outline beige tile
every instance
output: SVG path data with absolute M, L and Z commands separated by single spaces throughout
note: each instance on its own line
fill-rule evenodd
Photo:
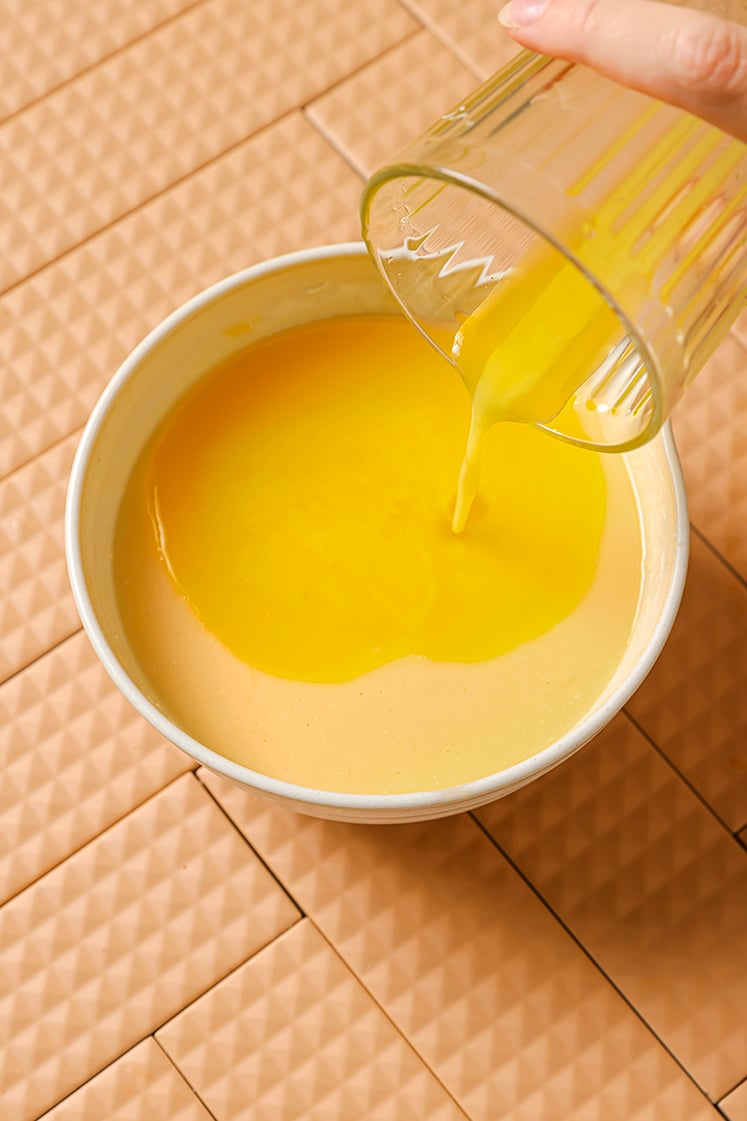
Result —
M 439 1078 L 477 1121 L 715 1121 L 718 1115 L 468 818 L 406 828 L 363 829 L 298 818 L 249 797 L 208 774 L 202 777 L 348 963 L 299 914 L 191 775 L 154 794 L 191 762 L 166 745 L 129 709 L 94 662 L 81 634 L 17 673 L 78 627 L 62 557 L 62 505 L 75 434 L 108 377 L 142 335 L 183 300 L 225 274 L 281 251 L 358 236 L 359 179 L 296 109 L 311 100 L 308 115 L 364 171 L 385 158 L 517 50 L 495 19 L 500 0 L 398 0 L 150 1 L 115 7 L 110 0 L 6 0 L 3 25 L 4 67 L 0 104 L 0 142 L 6 185 L 0 192 L 0 288 L 15 285 L 0 303 L 0 551 L 0 678 L 18 673 L 0 689 L 0 900 L 22 891 L 0 909 L 0 1117 L 4 1120 L 99 1121 L 208 1121 L 191 1081 L 220 1121 L 459 1117 Z M 538 785 L 487 811 L 547 895 L 605 954 L 603 965 L 628 981 L 638 1006 L 703 1081 L 725 1095 L 745 1073 L 740 930 L 745 930 L 744 853 L 635 733 L 611 731 L 608 755 L 596 744 Z M 657 667 L 632 704 L 635 716 L 732 830 L 747 826 L 744 589 L 698 541 L 682 615 Z M 743 367 L 747 312 L 679 407 L 677 421 L 695 522 L 734 567 L 747 576 Z M 747 1121 L 745 1083 L 720 1101 L 728 1121 Z M 182 1075 L 147 1034 L 175 1015 L 158 1036 L 178 1054 Z
M 73 435 L 0 482 L 0 635 L 0 683 L 79 628 L 79 622 L 69 589 L 62 537 L 67 479 L 78 437 Z
M 689 572 L 682 605 L 671 635 L 653 671 L 629 703 L 629 712 L 733 831 L 747 822 L 747 609 L 747 591 L 700 539 L 692 536 Z
M 138 339 L 179 303 L 222 275 L 263 256 L 320 242 L 327 236 L 354 237 L 359 184 L 354 174 L 299 114 L 246 145 L 174 192 L 33 278 L 5 298 L 10 315 L 1 346 L 8 360 L 1 376 L 7 409 L 0 441 L 9 465 L 28 456 L 82 422 L 104 384 Z M 63 520 L 67 477 L 78 437 L 76 433 L 0 482 L 0 625 L 4 638 L 0 660 L 0 680 L 7 678 L 77 629 L 78 621 L 69 591 L 63 553 Z M 282 207 L 286 221 L 277 222 L 274 207 Z
M 190 773 L 182 777 L 0 909 L 0 1117 L 31 1121 L 168 1019 L 293 922 L 298 915 L 295 908 Z
M 746 349 L 747 347 L 747 307 L 739 316 L 733 328 L 733 333 Z
M 747 1078 L 719 1103 L 720 1110 L 729 1121 L 747 1121 Z
M 621 716 L 594 742 L 549 775 L 477 814 L 491 834 L 700 1085 L 716 1100 L 745 1073 L 747 1051 L 747 855 L 626 718 Z
M 190 758 L 167 743 L 131 708 L 104 671 L 81 632 L 0 687 L 0 766 L 3 778 L 0 787 L 0 903 L 23 888 L 194 764 Z
M 732 337 L 728 337 L 698 375 L 675 410 L 673 426 L 685 473 L 691 519 L 743 578 L 747 580 L 747 350 Z
M 84 1085 L 45 1116 L 44 1121 L 210 1121 L 210 1116 L 158 1045 L 149 1037 Z
M 484 79 L 500 69 L 520 49 L 497 21 L 497 13 L 506 0 L 462 0 L 458 5 L 451 0 L 405 0 L 407 7 Z
M 361 186 L 359 178 L 297 112 L 253 138 L 33 276 L 0 299 L 0 476 L 7 474 L 82 424 L 100 391 L 133 346 L 170 311 L 208 285 L 234 271 L 277 254 L 326 242 L 359 238 L 358 208 Z
M 4 170 L 4 185 L 0 199 L 0 290 L 12 284 L 289 110 L 306 102 L 411 32 L 416 23 L 395 0 L 275 0 L 272 4 L 207 0 L 0 126 L 0 157 Z
M 194 4 L 198 0 L 150 0 L 124 4 L 111 0 L 89 0 L 84 4 L 76 0 L 5 0 L 3 7 L 3 81 L 0 87 L 0 120 L 15 112 L 170 18 Z
M 338 1121 L 362 1117 L 369 1121 L 421 1118 L 431 1121 L 459 1121 L 465 1117 L 331 948 L 307 919 L 279 938 L 163 1028 L 156 1037 L 218 1121 L 305 1121 L 310 1118 Z
M 430 32 L 422 31 L 358 72 L 312 103 L 307 111 L 313 122 L 338 146 L 363 174 L 367 175 L 392 158 L 407 143 L 415 139 L 442 114 L 451 109 L 475 87 L 475 75 Z
M 433 823 L 364 827 L 304 819 L 251 796 L 206 772 L 202 777 L 229 814 L 435 1074 L 474 1121 L 509 1121 L 681 1121 L 716 1117 L 707 1102 L 468 816 Z

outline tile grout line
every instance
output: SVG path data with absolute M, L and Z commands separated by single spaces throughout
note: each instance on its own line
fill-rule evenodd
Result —
M 747 577 L 743 576 L 719 550 L 706 535 L 695 523 L 691 522 L 691 529 L 703 544 L 706 546 L 716 559 L 720 561 L 735 578 L 741 586 L 747 589 Z
M 443 1083 L 438 1075 L 408 1037 L 400 1028 L 370 990 L 358 973 L 337 948 L 325 935 L 311 916 L 303 910 L 274 871 L 255 850 L 249 839 L 214 795 L 208 789 L 209 793 L 233 827 L 251 850 L 255 854 L 300 912 L 299 919 L 288 930 L 302 921 L 308 921 L 355 979 L 401 1038 L 422 1063 L 465 1117 L 465 1121 L 469 1121 L 469 1116 L 453 1095 Z M 194 776 L 200 781 L 199 776 Z
M 470 1121 L 470 1116 L 454 1095 L 448 1088 L 437 1073 L 420 1052 L 412 1041 L 398 1025 L 372 992 L 358 973 L 329 938 L 324 933 L 310 916 L 306 916 L 307 921 L 311 924 L 325 943 L 360 986 L 408 1048 L 418 1059 L 467 1121 Z
M 192 998 L 178 1010 L 167 1017 L 144 1038 L 153 1037 L 209 993 L 218 986 L 233 976 L 242 968 L 272 946 L 280 939 L 284 937 L 307 919 L 307 915 L 300 913 L 295 920 L 255 949 L 245 958 L 215 980 L 205 989 Z
M 299 913 L 295 920 L 257 947 L 245 958 L 229 970 L 214 979 L 210 985 L 195 996 L 181 1007 L 180 1009 L 169 1016 L 150 1031 L 138 1039 L 129 1047 L 117 1055 L 65 1095 L 52 1105 L 42 1114 L 38 1116 L 37 1121 L 41 1121 L 54 1109 L 69 1098 L 75 1093 L 117 1062 L 148 1038 L 153 1038 L 156 1043 L 160 1046 L 157 1039 L 155 1039 L 155 1034 L 161 1030 L 170 1022 L 183 1012 L 190 1007 L 214 988 L 231 976 L 239 969 L 258 954 L 267 948 L 273 943 L 306 918 L 305 914 L 298 908 Z M 184 772 L 181 775 L 177 776 L 158 791 L 155 792 L 142 802 L 137 808 L 138 810 L 149 801 L 160 794 L 169 787 L 184 777 Z M 118 822 L 116 822 L 105 828 L 93 838 L 75 851 L 79 852 L 105 834 Z M 276 876 L 268 869 L 272 877 L 283 890 L 284 894 L 290 898 L 289 894 L 282 884 L 278 881 Z M 240 834 L 242 839 L 251 852 L 253 856 L 256 855 L 253 848 L 248 842 L 244 835 Z M 219 806 L 224 816 L 228 818 L 229 822 L 234 829 L 237 828 L 222 808 Z M 33 885 L 29 884 L 16 895 L 19 895 Z M 258 863 L 265 865 L 261 858 L 257 857 Z M 201 782 L 200 785 L 205 792 L 209 793 Z M 193 1089 L 185 1077 L 184 1080 L 191 1089 Z M 197 1093 L 193 1091 L 203 1105 L 204 1104 Z M 129 814 L 124 814 L 118 821 L 122 820 Z M 62 861 L 55 867 L 58 867 L 66 861 Z M 206 1108 L 211 1117 L 215 1116 Z M 170 1057 L 166 1055 L 170 1062 L 174 1065 Z M 212 802 L 216 800 L 210 795 Z M 176 1068 L 181 1075 L 180 1068 Z M 38 878 L 35 883 L 44 876 Z M 159 1048 L 163 1051 L 163 1047 Z
M 428 15 L 420 11 L 418 4 L 408 0 L 399 0 L 399 2 L 413 18 L 419 21 L 423 27 L 437 38 L 446 49 L 459 61 L 467 67 L 481 85 L 486 80 L 474 61 L 444 29 Z
M 747 1090 L 747 1075 L 746 1075 L 720 1097 L 718 1104 L 720 1104 L 729 1096 L 737 1090 L 744 1086 Z
M 379 55 L 358 67 L 312 100 L 302 106 L 303 115 L 309 123 L 365 183 L 371 175 L 356 163 L 354 157 L 341 146 L 335 137 L 315 115 L 314 108 L 317 102 L 342 85 L 350 78 L 360 73 L 395 51 L 422 33 L 434 33 L 432 28 L 421 15 L 410 8 L 405 0 L 397 0 L 420 25 L 397 42 L 384 50 Z M 445 41 L 439 36 L 434 35 L 449 51 L 452 40 Z M 450 51 L 458 61 L 463 61 L 454 51 Z M 473 67 L 469 65 L 470 73 L 476 74 Z
M 300 108 L 305 109 L 311 107 L 319 100 L 338 89 L 350 79 L 386 57 L 425 30 L 422 21 L 417 20 L 419 25 L 403 35 L 400 39 L 386 47 L 376 55 L 359 64 L 343 76 L 337 79 L 323 90 L 314 94 L 311 100 L 301 103 Z
M 15 670 L 0 682 L 0 690 L 34 665 L 46 656 L 56 650 L 76 635 L 81 632 L 83 628 L 78 620 L 78 626 L 70 634 L 66 635 L 41 652 L 36 655 L 27 663 Z
M 597 971 L 604 978 L 650 1035 L 670 1057 L 700 1094 L 707 1103 L 716 1108 L 715 1103 L 704 1089 L 647 1021 L 636 1007 L 596 959 L 591 952 L 518 865 L 477 817 L 474 811 L 469 811 L 470 818 L 536 897 L 545 909 L 554 919 Z
M 185 7 L 162 20 L 148 29 L 137 34 L 132 38 L 121 44 L 92 62 L 12 111 L 7 116 L 0 119 L 0 131 L 6 123 L 15 119 L 31 108 L 39 105 L 59 91 L 68 87 L 84 76 L 143 41 L 163 28 L 175 22 L 196 8 L 211 2 L 211 0 L 189 0 Z
M 203 1107 L 210 1118 L 214 1121 L 220 1121 L 209 1107 L 185 1074 L 168 1053 L 156 1037 L 154 1032 L 148 1038 L 152 1039 L 178 1076 L 186 1085 L 197 1100 Z M 161 1121 L 170 1121 L 166 1117 Z
M 300 105 L 295 105 L 282 114 L 245 135 L 207 160 L 186 172 L 104 224 L 61 252 L 12 282 L 0 291 L 0 304 L 4 296 L 12 292 L 27 281 L 37 276 L 49 267 L 63 260 L 80 247 L 87 245 L 101 234 L 110 230 L 151 203 L 162 197 L 194 176 L 213 165 L 248 141 L 262 135 L 274 126 L 288 119 L 300 111 Z
M 155 34 L 163 28 L 176 22 L 199 7 L 208 5 L 213 0 L 190 0 L 183 8 L 126 41 L 43 92 L 35 96 L 0 119 L 0 130 L 7 123 L 22 115 L 26 111 L 40 104 L 61 90 L 73 85 L 76 81 Z M 398 4 L 418 23 L 419 27 L 408 33 L 397 43 L 385 49 L 378 58 L 387 53 L 422 29 L 430 29 L 423 17 L 410 8 L 406 0 L 397 0 Z M 371 58 L 327 88 L 332 89 L 375 60 Z M 322 96 L 326 89 L 314 97 Z
M 536 897 L 545 909 L 561 927 L 590 963 L 602 976 L 630 1010 L 652 1038 L 656 1041 L 682 1071 L 701 1096 L 712 1108 L 717 1109 L 716 1104 L 683 1064 L 654 1030 L 624 993 L 596 960 L 590 952 L 519 867 L 497 842 L 475 815 L 473 811 L 469 811 L 468 815 L 479 830 L 510 866 Z M 462 1112 L 466 1112 L 444 1085 L 434 1070 L 409 1038 L 399 1027 L 377 1000 L 353 966 L 319 928 L 311 915 L 302 911 L 302 916 L 310 922 L 357 980 L 389 1021 L 433 1075 Z M 234 822 L 235 827 L 252 848 L 248 838 Z M 233 821 L 227 811 L 223 810 L 229 820 Z
M 352 70 L 330 86 L 315 94 L 313 100 L 293 107 L 236 142 L 120 215 L 9 285 L 0 292 L 0 306 L 3 297 L 101 235 L 109 231 L 158 199 L 168 194 L 186 181 L 202 172 L 250 140 L 256 139 L 270 129 L 298 113 L 314 132 L 323 139 L 357 176 L 364 181 L 369 177 L 336 142 L 309 112 L 315 102 L 360 72 L 420 33 L 423 29 L 422 25 L 409 33 L 376 56 Z M 81 433 L 85 425 L 79 425 L 38 452 L 15 464 L 10 471 L 0 474 L 0 483 L 66 440 L 76 432 Z M 211 0 L 196 0 L 194 7 Z
M 192 771 L 194 778 L 220 811 L 245 844 L 280 888 L 299 913 L 300 918 L 309 917 L 282 881 L 254 847 L 226 810 L 219 800 L 201 779 L 196 771 Z
M 310 102 L 298 102 L 273 119 L 262 124 L 212 156 L 145 198 L 67 248 L 10 283 L 0 291 L 0 299 L 43 271 L 52 264 L 64 259 L 77 248 L 87 244 L 100 234 L 116 226 L 123 220 L 155 200 L 162 197 L 176 187 L 234 151 L 248 140 L 258 137 L 274 126 L 299 113 L 304 117 L 303 109 L 341 84 L 350 77 L 395 49 L 422 30 L 422 24 L 385 49 L 330 84 L 316 91 Z M 194 7 L 211 0 L 196 0 Z
M 116 1063 L 128 1055 L 146 1039 L 149 1037 L 146 1035 L 127 1048 L 120 1054 L 108 1062 L 93 1074 L 67 1093 L 47 1109 L 41 1114 L 37 1115 L 35 1121 L 44 1121 L 52 1112 L 100 1075 L 111 1068 Z M 163 1121 L 168 1121 L 168 1119 L 163 1119 Z
M 35 653 L 30 659 L 12 670 L 8 675 L 0 679 L 0 689 L 5 685 L 10 683 L 22 673 L 27 670 L 47 654 L 52 652 L 79 632 L 82 628 L 78 617 L 76 608 L 76 624 L 71 631 L 67 633 L 40 652 Z
M 352 156 L 346 152 L 334 137 L 310 112 L 311 106 L 306 106 L 301 111 L 306 121 L 338 156 L 343 159 L 350 169 L 365 183 L 368 177 L 364 170 L 356 164 Z
M 747 825 L 747 821 L 732 829 L 705 797 L 692 783 L 634 716 L 626 705 L 622 710 L 626 717 L 672 770 L 683 782 L 728 834 L 739 841 L 738 835 Z M 0 682 L 0 689 L 80 632 L 82 628 L 78 624 L 76 628 L 14 670 Z M 76 428 L 61 437 L 41 452 L 15 467 L 12 472 L 0 478 L 0 483 L 11 479 L 15 474 L 57 448 L 67 440 L 82 433 L 84 425 Z M 738 581 L 742 585 L 746 583 L 698 528 L 691 524 L 691 528 L 698 538 Z M 330 146 L 335 147 L 333 143 L 315 122 L 307 118 L 304 109 L 302 113 L 308 122 Z M 358 175 L 362 174 L 350 161 L 345 160 Z M 15 897 L 17 891 L 8 899 Z M 57 867 L 61 861 L 51 867 Z
M 156 1038 L 156 1033 L 160 1031 L 168 1024 L 216 987 L 234 974 L 251 960 L 306 919 L 305 915 L 301 914 L 289 925 L 258 947 L 240 962 L 216 979 L 205 989 L 194 997 L 150 1031 L 138 1039 L 133 1044 L 117 1055 L 57 1101 L 35 1120 L 42 1121 L 56 1108 L 135 1049 L 147 1039 L 152 1038 L 202 1104 L 202 1100 L 186 1078 Z M 205 1106 L 211 1118 L 215 1118 L 212 1112 Z
M 47 876 L 70 860 L 107 833 L 131 814 L 138 811 L 149 802 L 184 777 L 191 770 L 187 770 L 175 776 L 157 790 L 153 791 L 141 801 L 124 812 L 101 829 L 93 836 L 89 838 L 68 853 L 59 860 L 0 903 L 0 911 L 24 893 L 40 882 Z
M 689 779 L 675 764 L 647 731 L 631 713 L 628 708 L 624 705 L 622 713 L 660 757 L 698 800 L 730 838 L 737 840 L 737 834 L 740 830 L 741 826 L 734 831 Z
M 74 436 L 81 437 L 85 425 L 80 424 L 61 436 L 57 437 L 53 442 L 46 446 L 41 450 L 22 460 L 13 466 L 10 471 L 0 474 L 0 484 L 12 478 L 18 472 L 36 461 L 54 449 L 58 448 L 66 441 Z M 0 295 L 0 304 L 2 299 Z
M 235 149 L 300 111 L 303 118 L 357 175 L 365 179 L 365 175 L 338 146 L 308 111 L 310 107 L 313 114 L 313 103 L 294 107 L 253 132 L 145 200 L 131 210 L 117 217 L 111 222 L 25 276 L 5 290 L 7 292 L 31 279 L 84 244 L 125 220 L 157 198 L 177 187 L 185 180 L 200 173 Z M 221 978 L 177 1012 L 165 1024 L 180 1014 L 306 918 L 319 933 L 326 945 L 327 944 L 347 969 L 348 969 L 402 1039 L 453 1101 L 461 1113 L 462 1109 L 443 1084 L 425 1059 L 419 1054 L 414 1045 L 402 1032 L 366 987 L 365 983 L 345 960 L 335 946 L 320 932 L 313 919 L 306 915 L 282 882 L 252 846 L 249 838 L 237 827 L 220 802 L 197 774 L 194 776 L 263 866 L 301 914 L 293 923 Z M 622 997 L 648 1031 L 676 1062 L 692 1082 L 696 1081 L 691 1076 L 669 1049 L 596 961 L 590 953 L 539 893 L 538 891 L 473 814 L 469 814 L 473 821 L 507 861 L 617 993 Z M 136 37 L 14 112 L 1 122 L 0 126 L 33 106 L 38 104 L 61 89 L 210 0 L 195 0 L 180 12 L 168 17 L 161 23 Z M 215 1116 L 155 1036 L 156 1031 L 160 1031 L 163 1024 L 119 1055 L 75 1089 L 46 1110 L 42 1117 L 46 1116 L 93 1079 L 132 1051 L 146 1039 L 152 1038 L 178 1075 L 188 1087 L 212 1119 Z M 78 853 L 89 844 L 101 836 L 131 813 L 136 811 L 152 798 L 161 793 L 189 771 L 184 771 L 106 825 L 107 826 L 90 839 L 69 853 L 1 904 L 16 898 L 17 895 Z M 677 775 L 696 796 L 722 827 L 731 832 L 713 808 L 625 708 L 625 715 Z M 421 23 L 421 26 L 434 35 L 449 51 L 469 68 L 471 73 L 476 73 L 474 65 L 462 55 L 458 44 L 429 22 L 425 22 L 418 12 L 414 11 L 410 0 L 399 0 L 400 4 Z M 2 682 L 6 684 L 80 633 L 80 627 L 56 642 L 15 671 Z M 388 48 L 381 55 L 369 60 L 346 75 L 328 89 L 333 90 L 383 56 L 397 48 L 420 32 L 420 28 L 410 32 L 402 39 Z M 747 588 L 747 582 L 694 524 L 692 529 L 718 560 Z M 4 478 L 11 478 L 15 472 L 26 466 L 69 439 L 76 429 L 16 466 Z M 695 1082 L 696 1087 L 721 1117 L 723 1115 L 718 1103 L 713 1103 Z M 719 1100 L 721 1102 L 743 1084 L 744 1080 L 723 1095 Z M 321 98 L 327 91 L 324 91 L 316 97 Z

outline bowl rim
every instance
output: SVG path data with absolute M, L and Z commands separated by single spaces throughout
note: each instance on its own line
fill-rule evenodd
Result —
M 269 776 L 227 758 L 190 736 L 147 699 L 125 670 L 108 644 L 88 593 L 80 548 L 80 513 L 83 488 L 100 428 L 123 388 L 148 353 L 195 312 L 231 290 L 267 275 L 308 263 L 343 257 L 368 257 L 364 242 L 347 242 L 289 253 L 252 265 L 213 284 L 177 308 L 144 337 L 121 364 L 98 399 L 83 430 L 70 473 L 65 510 L 65 552 L 72 593 L 84 630 L 109 676 L 133 707 L 161 734 L 202 765 L 232 781 L 270 797 L 307 806 L 310 811 L 328 809 L 355 813 L 385 811 L 403 814 L 488 801 L 526 783 L 559 764 L 595 736 L 619 712 L 651 670 L 669 634 L 681 600 L 688 563 L 689 525 L 684 478 L 669 423 L 660 431 L 666 462 L 671 472 L 675 494 L 675 562 L 664 606 L 647 646 L 635 666 L 605 703 L 554 743 L 518 763 L 475 780 L 438 790 L 391 794 L 350 793 L 314 788 Z

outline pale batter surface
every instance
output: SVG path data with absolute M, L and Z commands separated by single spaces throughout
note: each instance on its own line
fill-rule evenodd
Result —
M 265 461 L 278 480 L 263 500 L 290 508 L 301 492 L 303 516 L 296 524 L 290 514 L 282 526 L 285 541 L 300 526 L 297 546 L 275 551 L 276 563 L 252 568 L 258 605 L 268 608 L 237 654 L 230 630 L 216 637 L 199 617 L 239 602 L 241 570 L 234 565 L 210 573 L 210 553 L 189 552 L 191 533 L 199 543 L 206 523 L 232 534 L 243 514 L 216 516 L 212 503 L 203 512 L 190 496 L 224 459 L 206 461 L 205 474 L 180 489 L 179 456 L 159 476 L 152 448 L 143 457 L 122 505 L 115 552 L 115 574 L 125 631 L 137 664 L 138 685 L 180 726 L 215 751 L 270 776 L 333 791 L 390 793 L 444 788 L 484 776 L 527 758 L 564 735 L 594 706 L 622 659 L 641 590 L 641 539 L 636 500 L 623 460 L 573 449 L 519 425 L 506 426 L 512 437 L 487 447 L 485 499 L 474 528 L 455 538 L 447 528 L 470 406 L 457 377 L 403 324 L 414 350 L 397 345 L 400 365 L 390 369 L 392 393 L 380 379 L 368 399 L 350 396 L 350 426 L 340 448 L 307 463 L 302 486 L 316 485 L 327 497 L 341 475 L 338 498 L 345 515 L 355 494 L 372 493 L 385 461 L 388 496 L 354 513 L 379 551 L 347 550 L 338 519 L 318 526 L 313 551 L 307 551 L 307 491 L 298 492 L 300 471 L 285 470 L 297 444 L 283 428 L 283 394 L 258 393 L 255 406 L 270 410 L 283 452 L 274 462 L 272 433 L 268 429 Z M 378 609 L 364 614 L 363 645 L 349 625 L 349 605 L 377 580 L 384 581 L 390 605 L 423 603 L 415 621 L 404 611 L 382 619 L 382 645 L 375 645 Z M 296 595 L 297 613 L 283 622 L 284 587 L 292 579 L 310 579 L 310 592 L 322 577 L 327 580 L 326 614 L 318 615 L 319 601 Z M 523 453 L 524 432 L 536 471 L 520 471 L 511 485 L 520 499 L 502 521 L 497 492 L 507 493 L 506 473 Z M 325 393 L 322 366 L 293 423 L 314 426 L 314 392 Z M 173 485 L 174 506 L 167 496 L 158 520 L 153 518 L 154 481 Z M 247 524 L 274 533 L 274 522 L 247 500 Z M 268 643 L 260 630 L 275 618 L 285 627 L 285 647 L 275 634 Z M 175 532 L 181 544 L 176 574 L 168 556 Z M 332 352 L 351 369 L 342 334 Z M 336 408 L 345 414 L 345 392 L 334 382 Z M 233 479 L 242 462 L 240 441 L 230 461 Z M 422 574 L 432 570 L 433 589 L 424 601 Z M 425 637 L 436 652 L 431 658 L 418 650 Z M 312 365 L 313 349 L 308 339 L 301 351 Z M 196 416 L 207 417 L 205 401 L 197 402 Z M 368 339 L 367 356 L 375 364 L 375 345 Z M 457 587 L 452 611 L 444 597 Z M 325 555 L 324 570 L 308 572 Z M 371 425 L 379 440 L 364 441 Z M 330 427 L 323 446 L 336 438 Z

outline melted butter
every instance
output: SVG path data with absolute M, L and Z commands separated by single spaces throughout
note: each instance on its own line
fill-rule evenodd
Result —
M 485 433 L 498 422 L 550 425 L 567 406 L 590 375 L 602 365 L 622 336 L 620 320 L 585 274 L 549 245 L 537 244 L 515 270 L 502 278 L 472 314 L 467 317 L 454 338 L 451 354 L 473 398 L 471 426 L 461 470 L 452 527 L 457 534 L 464 529 L 478 490 Z M 623 306 L 638 307 L 656 282 L 662 284 L 660 296 L 667 303 L 673 287 L 690 271 L 704 291 L 715 293 L 719 283 L 704 248 L 739 208 L 741 195 L 731 199 L 716 192 L 744 158 L 744 146 L 686 116 L 663 141 L 647 152 L 567 243 L 577 260 L 590 275 L 602 276 Z M 676 142 L 691 148 L 661 181 L 661 169 Z M 675 243 L 678 260 L 664 283 L 656 277 Z M 582 179 L 568 193 L 579 194 L 586 185 Z M 707 224 L 713 224 L 713 232 L 705 237 Z M 600 168 L 590 168 L 589 180 Z
M 451 370 L 405 323 L 394 317 L 362 317 L 311 324 L 261 342 L 206 377 L 167 420 L 141 455 L 123 498 L 115 539 L 114 572 L 133 675 L 148 696 L 194 737 L 228 757 L 274 777 L 328 790 L 392 793 L 452 786 L 506 767 L 554 742 L 586 715 L 608 688 L 625 650 L 640 591 L 641 541 L 636 502 L 623 460 L 580 451 L 522 425 L 506 424 L 484 436 L 483 491 L 476 500 L 467 533 L 456 537 L 449 528 L 456 479 L 470 417 L 470 398 Z
M 288 331 L 258 344 L 207 378 L 168 422 L 150 453 L 146 488 L 155 541 L 169 573 L 203 624 L 243 661 L 275 676 L 305 681 L 341 682 L 411 654 L 453 663 L 490 660 L 549 630 L 575 608 L 592 583 L 605 515 L 605 485 L 598 457 L 569 447 L 525 426 L 507 425 L 483 437 L 481 494 L 467 535 L 456 537 L 448 530 L 458 469 L 469 412 L 469 399 L 448 366 L 399 319 L 360 317 L 317 323 Z

